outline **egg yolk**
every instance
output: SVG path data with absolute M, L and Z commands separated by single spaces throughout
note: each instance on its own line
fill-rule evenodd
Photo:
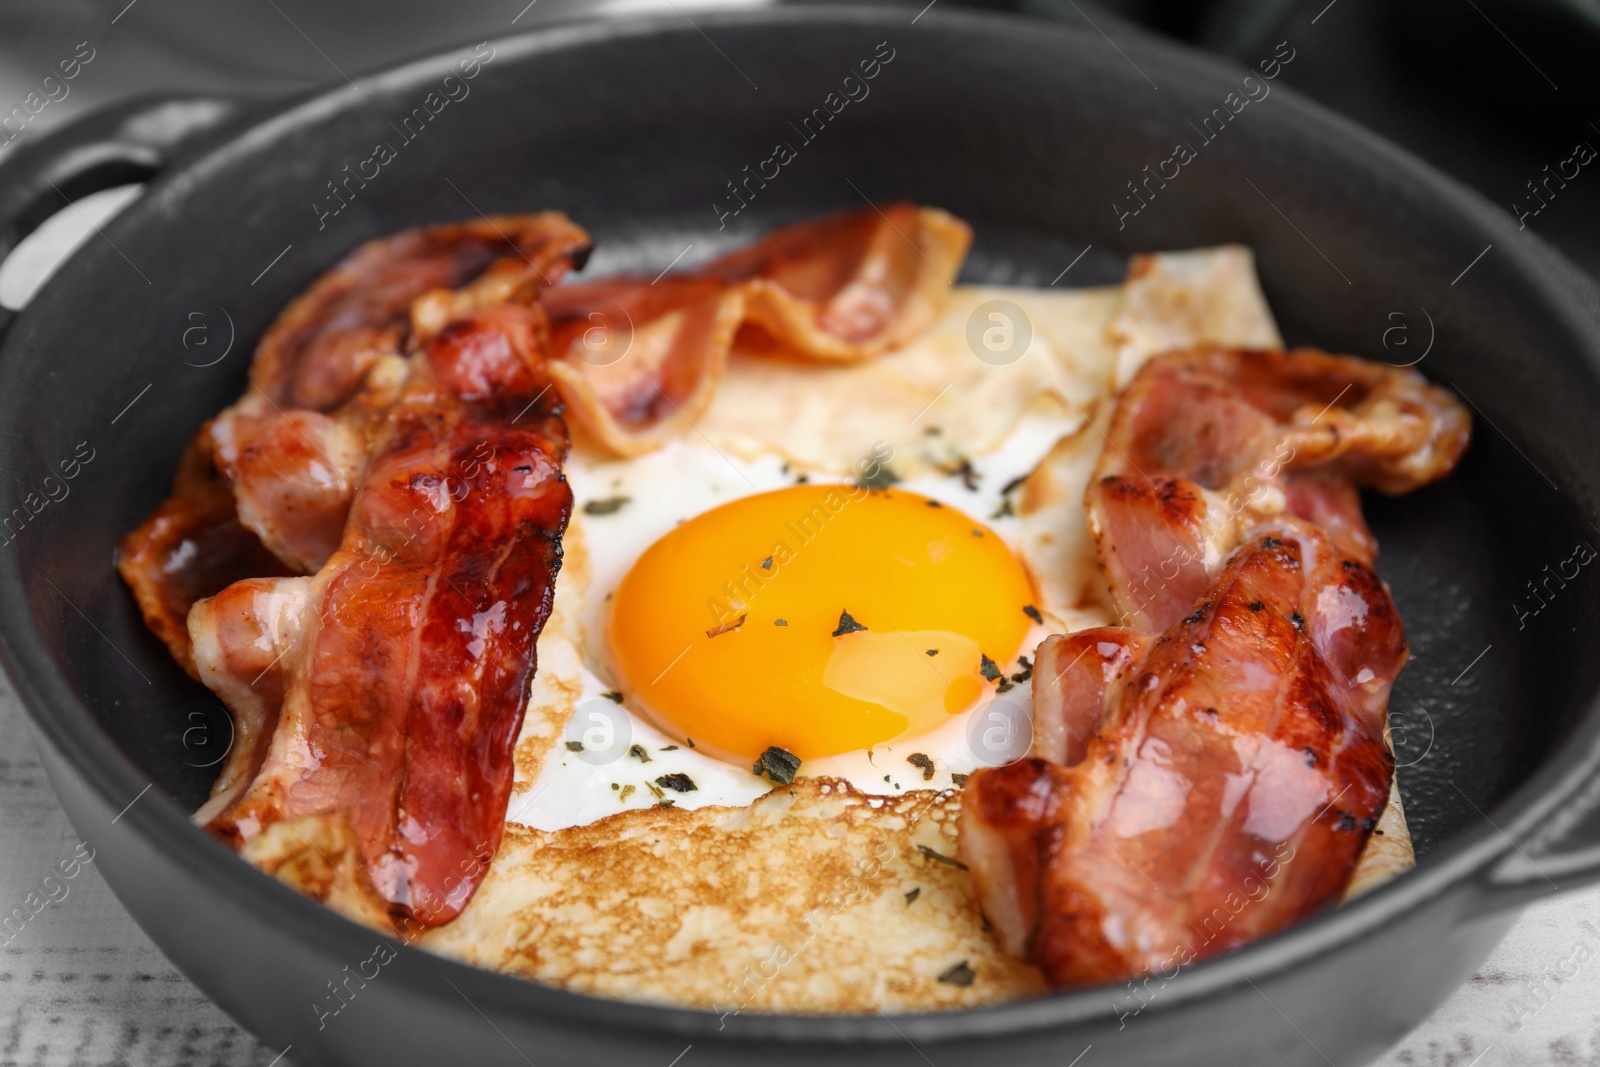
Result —
M 994 681 L 986 676 L 1012 662 L 1027 631 L 1032 588 L 1023 566 L 995 533 L 960 512 L 914 493 L 822 484 L 798 486 L 739 499 L 687 520 L 650 547 L 625 576 L 613 597 L 608 634 L 611 658 L 629 698 L 667 730 L 711 754 L 748 761 L 775 745 L 806 759 L 841 753 L 924 732 L 971 706 Z

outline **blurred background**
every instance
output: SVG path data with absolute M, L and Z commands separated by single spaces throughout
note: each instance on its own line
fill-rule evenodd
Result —
M 934 0 L 940 8 L 979 7 L 1099 29 L 1111 35 L 1149 33 L 1174 38 L 1252 65 L 1283 38 L 1306 43 L 1282 81 L 1409 149 L 1475 188 L 1504 209 L 1539 207 L 1526 183 L 1569 159 L 1579 140 L 1600 148 L 1600 107 L 1595 106 L 1600 67 L 1600 0 L 1129 0 Z M 99 102 L 153 90 L 212 90 L 273 96 L 348 77 L 406 56 L 577 16 L 627 17 L 640 12 L 758 6 L 770 0 L 300 0 L 0 0 L 0 109 L 18 105 L 85 42 L 94 56 L 61 97 L 0 134 L 0 141 L 33 138 Z M 1590 270 L 1600 274 L 1600 174 L 1567 179 L 1526 224 Z M 922 8 L 927 0 L 903 0 L 901 7 Z

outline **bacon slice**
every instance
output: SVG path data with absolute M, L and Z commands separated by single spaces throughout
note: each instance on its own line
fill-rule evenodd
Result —
M 1461 457 L 1470 437 L 1470 417 L 1454 398 L 1413 371 L 1309 350 L 1287 352 L 1200 348 L 1158 356 L 1146 362 L 1118 402 L 1104 451 L 1086 495 L 1091 527 L 1116 608 L 1131 624 L 1160 629 L 1171 625 L 1201 595 L 1250 524 L 1282 514 L 1296 515 L 1322 525 L 1345 551 L 1371 562 L 1377 547 L 1361 515 L 1356 484 L 1395 494 L 1407 492 L 1446 475 Z
M 745 289 L 715 279 L 668 275 L 653 284 L 646 279 L 626 275 L 558 286 L 548 293 L 544 304 L 552 322 L 553 351 L 562 357 L 551 365 L 551 374 L 575 418 L 604 446 L 621 455 L 638 455 L 660 446 L 709 407 L 746 311 Z
M 963 794 L 961 847 L 986 913 L 1005 947 L 1034 959 L 1056 985 L 1082 985 L 1170 971 L 1281 928 L 1331 903 L 1343 893 L 1390 794 L 1393 762 L 1384 735 L 1388 694 L 1407 657 L 1403 629 L 1387 588 L 1372 569 L 1377 547 L 1362 517 L 1357 484 L 1399 494 L 1448 474 L 1468 444 L 1471 420 L 1454 398 L 1412 372 L 1316 352 L 1253 351 L 1205 347 L 1157 356 L 1144 364 L 1118 400 L 1105 446 L 1084 500 L 1112 599 L 1132 627 L 1104 627 L 1046 639 L 1035 654 L 1033 758 L 972 775 Z
M 236 802 L 260 770 L 277 725 L 284 694 L 287 652 L 299 642 L 313 590 L 313 579 L 305 577 L 243 579 L 192 605 L 188 618 L 197 677 L 222 699 L 232 714 L 233 740 L 208 802 L 196 813 L 195 820 L 203 825 Z
M 568 448 L 565 428 L 541 355 L 538 312 L 519 306 L 497 306 L 449 323 L 412 359 L 410 375 L 383 423 L 338 549 L 313 578 L 241 583 L 193 607 L 189 626 L 208 681 L 249 722 L 240 739 L 259 743 L 233 757 L 213 799 L 196 817 L 237 849 L 280 821 L 319 819 L 347 825 L 359 845 L 365 878 L 393 915 L 431 926 L 451 920 L 468 901 L 498 843 L 513 774 L 512 753 L 535 663 L 535 643 L 549 613 L 572 494 L 560 472 Z
M 210 427 L 217 467 L 231 487 L 239 521 L 259 537 L 263 545 L 296 574 L 315 573 L 339 545 L 351 501 L 371 449 L 371 443 L 409 370 L 406 359 L 388 354 L 370 368 L 360 390 L 337 410 L 329 414 L 303 409 L 281 409 L 263 401 L 264 394 L 253 392 L 217 417 Z
M 558 358 L 552 372 L 577 418 L 609 449 L 625 456 L 650 451 L 706 411 L 736 340 L 739 351 L 831 362 L 859 362 L 905 343 L 934 321 L 965 257 L 972 236 L 966 224 L 939 210 L 898 203 L 830 216 L 780 229 L 753 243 L 690 270 L 661 277 L 623 275 L 557 287 L 546 296 Z
M 414 229 L 362 245 L 288 306 L 262 337 L 252 362 L 250 388 L 242 400 L 202 429 L 186 451 L 171 497 L 122 540 L 117 563 L 147 622 L 187 671 L 196 676 L 185 619 L 193 602 L 246 578 L 311 572 L 336 543 L 366 448 L 338 423 L 313 417 L 345 406 L 372 407 L 374 397 L 355 395 L 378 360 L 437 330 L 453 315 L 498 302 L 525 299 L 582 262 L 593 242 L 561 213 L 541 213 Z M 226 478 L 210 468 L 219 459 Z
M 1338 551 L 1328 537 L 1309 523 L 1290 519 L 1256 530 L 1230 560 L 1197 609 L 1163 633 L 1107 628 L 1049 640 L 1040 663 L 1057 662 L 1078 648 L 1099 661 L 1066 673 L 1064 681 L 1085 683 L 1055 708 L 1073 720 L 1056 733 L 1078 734 L 1084 717 L 1102 716 L 1087 745 L 974 774 L 963 794 L 961 842 L 985 911 L 1007 949 L 1031 956 L 1059 987 L 1109 982 L 1151 971 L 1164 973 L 1269 933 L 1336 901 L 1387 799 L 1392 762 L 1382 734 L 1388 693 L 1407 656 L 1402 626 L 1387 589 L 1366 562 Z
M 327 412 L 341 405 L 359 386 L 370 366 L 385 354 L 403 352 L 415 300 L 427 293 L 467 288 L 466 303 L 473 306 L 510 302 L 556 282 L 568 263 L 580 267 L 592 244 L 587 234 L 559 212 L 488 217 L 464 223 L 421 227 L 364 243 L 287 306 L 259 342 L 251 369 L 251 383 L 277 406 Z M 435 329 L 452 315 L 435 295 L 430 321 Z
M 969 226 L 945 212 L 902 203 L 834 215 L 780 229 L 751 245 L 728 254 L 699 269 L 698 274 L 745 285 L 749 325 L 764 334 L 780 350 L 819 360 L 854 362 L 875 355 L 913 339 L 936 318 L 965 258 L 972 237 Z
M 217 593 L 242 577 L 285 575 L 292 572 L 238 519 L 230 486 L 216 471 L 208 422 L 183 452 L 169 498 L 118 544 L 117 567 L 132 591 L 147 625 L 167 646 L 177 662 L 193 677 L 200 679 L 191 652 L 185 617 L 194 601 Z

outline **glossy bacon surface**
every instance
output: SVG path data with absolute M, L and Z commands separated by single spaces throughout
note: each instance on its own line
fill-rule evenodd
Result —
M 1114 603 L 1126 623 L 1161 629 L 1175 622 L 1204 590 L 1250 525 L 1285 513 L 1305 518 L 1326 529 L 1343 550 L 1371 562 L 1377 548 L 1361 514 L 1356 485 L 1398 495 L 1438 479 L 1454 468 L 1470 438 L 1470 417 L 1455 398 L 1411 370 L 1308 350 L 1286 352 L 1204 348 L 1158 356 L 1146 362 L 1119 400 L 1104 451 L 1085 495 L 1091 527 Z
M 994 928 L 1007 948 L 1032 957 L 1056 985 L 1068 986 L 1117 981 L 1149 971 L 1165 972 L 1264 935 L 1336 901 L 1387 799 L 1392 761 L 1382 736 L 1388 692 L 1407 655 L 1402 626 L 1386 588 L 1366 563 L 1342 553 L 1314 526 L 1292 519 L 1253 532 L 1192 612 L 1162 634 L 1110 628 L 1048 639 L 1040 664 L 1083 656 L 1087 666 L 1040 680 L 1082 687 L 1067 700 L 1075 721 L 1101 716 L 1089 740 L 1059 760 L 1034 758 L 973 775 L 962 797 L 962 851 Z
M 1046 638 L 1035 653 L 1033 758 L 972 775 L 963 794 L 961 848 L 984 908 L 1005 947 L 1036 961 L 1056 985 L 1076 986 L 1165 973 L 1272 932 L 1339 899 L 1389 795 L 1393 762 L 1384 738 L 1388 694 L 1407 657 L 1403 628 L 1387 588 L 1371 568 L 1378 549 L 1361 513 L 1358 484 L 1398 494 L 1446 475 L 1469 442 L 1470 419 L 1453 397 L 1411 372 L 1324 353 L 1203 349 L 1158 355 L 1145 363 L 1120 397 L 1085 500 L 1101 568 L 1126 625 Z
M 188 448 L 170 497 L 119 544 L 118 565 L 147 622 L 187 671 L 195 673 L 185 618 L 194 602 L 244 578 L 312 572 L 335 546 L 366 451 L 364 422 L 375 400 L 360 393 L 370 371 L 383 357 L 407 350 L 416 334 L 436 331 L 452 314 L 512 299 L 526 299 L 582 261 L 591 245 L 587 234 L 559 213 L 541 213 L 414 229 L 362 245 L 288 306 L 263 336 L 253 357 L 250 387 L 243 398 L 202 429 Z
M 195 601 L 217 593 L 242 577 L 285 575 L 292 572 L 238 519 L 231 488 L 215 469 L 208 423 L 187 447 L 180 461 L 169 498 L 119 543 L 117 566 L 132 592 L 146 622 L 188 674 L 197 677 L 185 619 Z
M 403 352 L 410 327 L 414 300 L 430 292 L 475 286 L 492 291 L 489 302 L 508 302 L 558 281 L 566 263 L 581 263 L 591 245 L 587 235 L 558 212 L 512 216 L 491 216 L 463 223 L 412 228 L 362 245 L 287 306 L 259 342 L 251 369 L 251 384 L 279 407 L 329 411 L 341 405 L 358 388 L 370 366 L 385 354 Z
M 498 844 L 513 773 L 511 754 L 535 665 L 535 643 L 549 612 L 572 495 L 560 471 L 568 447 L 564 424 L 541 356 L 537 310 L 499 305 L 445 325 L 418 356 L 377 438 L 338 550 L 301 590 L 247 583 L 194 607 L 191 631 L 217 692 L 248 690 L 244 701 L 272 726 L 251 736 L 267 740 L 263 752 L 238 756 L 239 770 L 198 817 L 237 848 L 278 822 L 312 817 L 347 820 L 359 842 L 365 875 L 391 912 L 429 926 L 449 921 L 467 903 Z

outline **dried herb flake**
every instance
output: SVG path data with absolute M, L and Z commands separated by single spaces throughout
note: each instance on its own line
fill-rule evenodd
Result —
M 614 514 L 631 501 L 631 496 L 618 495 L 612 497 L 588 501 L 583 508 L 585 514 L 592 516 L 605 516 Z
M 655 779 L 656 784 L 665 789 L 669 789 L 680 793 L 684 793 L 697 790 L 697 786 L 687 774 L 679 772 L 660 776 Z
M 913 753 L 906 757 L 906 762 L 921 769 L 924 782 L 933 779 L 935 772 L 935 766 L 933 760 L 925 753 Z
M 917 844 L 918 852 L 933 861 L 962 870 L 968 870 L 967 865 L 958 859 L 944 855 L 922 844 Z
M 769 746 L 758 758 L 752 767 L 752 774 L 759 777 L 764 774 L 774 783 L 782 785 L 791 784 L 801 763 L 801 759 L 785 749 L 775 746 Z
M 970 986 L 976 977 L 976 973 L 967 960 L 963 960 L 938 976 L 938 982 L 960 986 Z
M 1003 676 L 997 665 L 998 664 L 985 654 L 980 653 L 981 657 L 980 672 L 985 679 L 992 682 L 998 680 Z
M 629 755 L 636 757 L 643 763 L 648 763 L 653 761 L 646 751 L 641 745 L 635 744 L 629 747 Z
M 842 610 L 837 628 L 833 631 L 832 636 L 837 637 L 850 633 L 867 630 L 866 626 L 857 621 L 847 610 Z
M 1036 606 L 1030 604 L 1023 606 L 1022 611 L 1032 620 L 1037 624 L 1042 625 L 1044 621 L 1041 612 Z
M 884 490 L 897 483 L 902 479 L 886 464 L 864 459 L 858 468 L 863 471 L 858 481 L 858 485 L 873 490 Z M 871 468 L 871 474 L 865 473 L 867 468 Z

